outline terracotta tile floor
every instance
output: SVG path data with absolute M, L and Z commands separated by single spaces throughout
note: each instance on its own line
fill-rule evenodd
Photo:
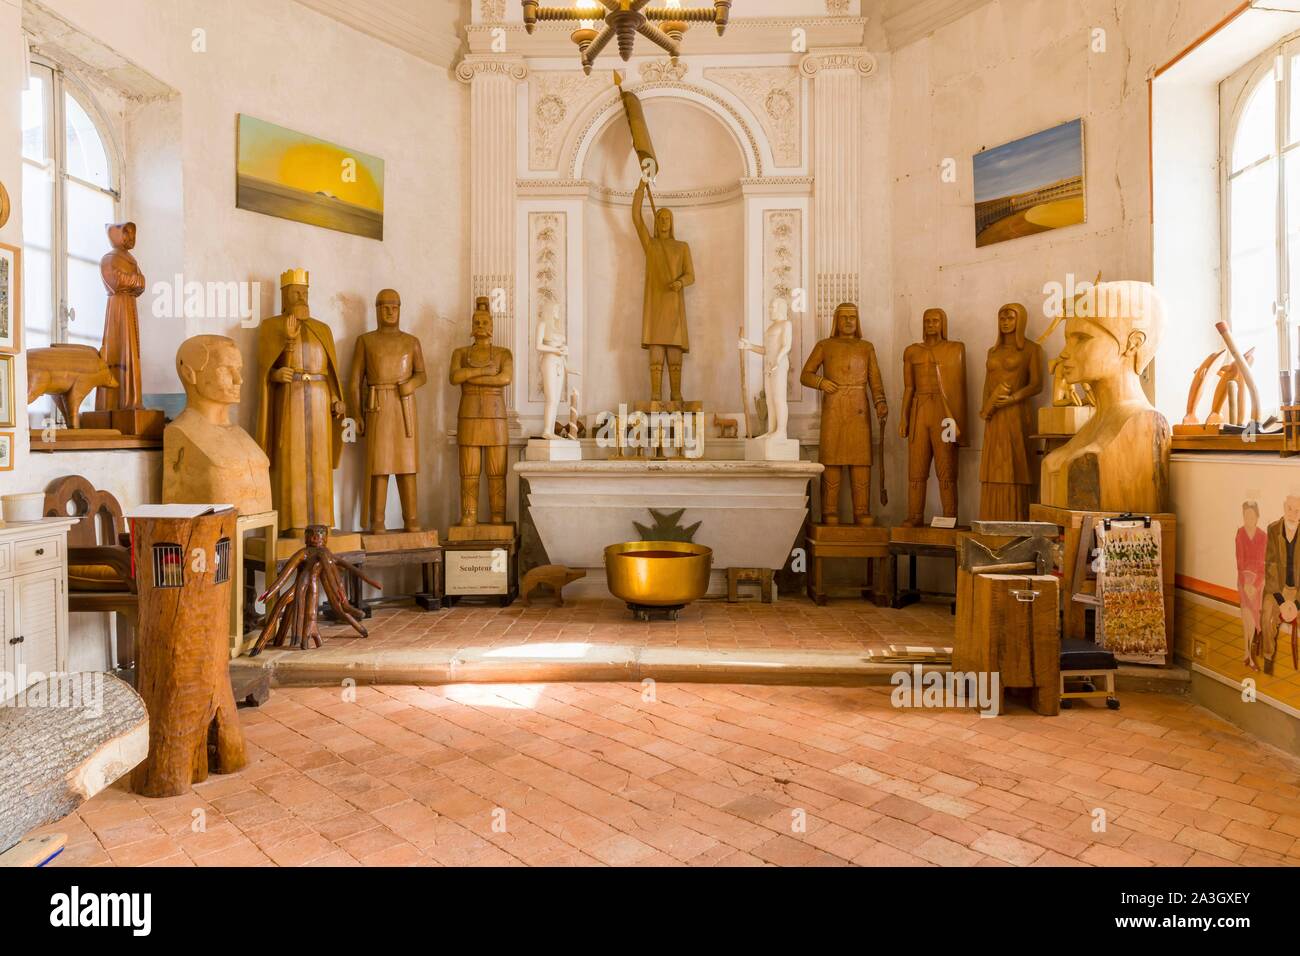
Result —
M 543 601 L 530 608 L 519 602 L 507 607 L 468 605 L 432 613 L 409 608 L 377 610 L 368 625 L 370 638 L 356 638 L 348 628 L 333 627 L 322 630 L 331 649 L 502 647 L 507 645 L 581 642 L 594 645 L 672 646 L 715 650 L 735 648 L 845 650 L 881 648 L 898 641 L 951 647 L 954 622 L 947 604 L 925 603 L 901 610 L 883 609 L 861 601 L 834 601 L 822 608 L 800 595 L 782 596 L 773 606 L 747 602 L 729 604 L 720 599 L 703 600 L 684 608 L 677 621 L 635 622 L 623 603 L 611 598 L 571 598 L 562 609 Z
M 114 787 L 53 827 L 71 836 L 60 865 L 612 864 L 617 865 L 1272 865 L 1300 863 L 1300 762 L 1264 746 L 1181 697 L 1127 693 L 1120 712 L 1085 706 L 1048 719 L 1020 710 L 994 720 L 959 711 L 893 709 L 888 689 L 612 684 L 361 686 L 350 703 L 337 688 L 281 689 L 259 710 L 241 710 L 252 763 L 238 774 L 213 777 L 182 797 L 149 801 Z

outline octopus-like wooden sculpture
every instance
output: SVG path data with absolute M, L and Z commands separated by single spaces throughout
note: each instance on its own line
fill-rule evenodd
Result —
M 336 614 L 362 637 L 368 637 L 368 631 L 360 622 L 363 612 L 349 603 L 345 594 L 340 569 L 381 590 L 381 585 L 364 575 L 356 566 L 332 553 L 326 546 L 328 530 L 324 525 L 313 525 L 305 530 L 305 546 L 293 554 L 275 580 L 261 597 L 261 601 L 271 607 L 263 630 L 248 656 L 257 656 L 265 646 L 320 647 L 322 643 L 317 620 L 319 596 L 322 589 Z M 270 598 L 277 595 L 274 605 L 269 605 Z

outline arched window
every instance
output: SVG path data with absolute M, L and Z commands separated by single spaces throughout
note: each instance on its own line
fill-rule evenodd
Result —
M 98 263 L 109 247 L 104 226 L 118 220 L 121 166 L 113 135 L 88 90 L 53 63 L 33 57 L 28 87 L 22 94 L 23 148 L 23 199 L 25 343 L 29 349 L 60 341 L 100 346 L 105 312 L 105 294 Z
M 1292 294 L 1300 296 L 1300 38 L 1291 37 L 1246 68 L 1244 85 L 1236 78 L 1241 89 L 1230 109 L 1224 142 L 1225 204 L 1224 255 L 1227 320 L 1243 352 L 1254 348 L 1256 377 L 1265 415 L 1277 409 L 1281 396 L 1277 371 L 1297 367 L 1296 315 L 1300 315 L 1300 302 L 1292 303 Z

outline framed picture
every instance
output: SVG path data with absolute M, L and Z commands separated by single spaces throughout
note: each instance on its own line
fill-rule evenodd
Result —
M 0 471 L 9 471 L 14 469 L 14 443 L 15 435 L 12 431 L 5 433 L 0 433 Z
M 15 410 L 15 381 L 14 368 L 15 358 L 11 355 L 2 355 L 0 359 L 0 428 L 16 427 Z
M 385 160 L 242 114 L 238 118 L 237 163 L 237 208 L 383 241 Z
M 975 229 L 977 248 L 1086 222 L 1084 124 L 1081 118 L 1010 143 L 981 152 L 974 157 Z
M 19 248 L 0 243 L 0 353 L 13 355 L 19 353 L 21 346 L 21 281 L 22 269 L 21 252 Z

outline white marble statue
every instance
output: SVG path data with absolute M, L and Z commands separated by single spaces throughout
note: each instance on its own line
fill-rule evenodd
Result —
M 549 440 L 561 439 L 567 435 L 557 435 L 555 430 L 560 402 L 564 396 L 567 373 L 566 360 L 569 352 L 558 303 L 549 302 L 542 307 L 536 335 L 536 349 L 540 357 L 541 379 L 545 405 L 541 438 Z
M 765 330 L 763 345 L 757 345 L 742 337 L 739 344 L 743 362 L 745 350 L 764 356 L 764 382 L 767 407 L 768 430 L 754 440 L 785 442 L 788 438 L 788 382 L 793 335 L 793 326 L 789 316 L 789 304 L 785 298 L 775 298 L 772 303 L 770 320 Z

